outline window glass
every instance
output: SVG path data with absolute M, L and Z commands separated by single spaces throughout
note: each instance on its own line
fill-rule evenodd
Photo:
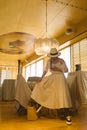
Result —
M 1 85 L 3 83 L 4 79 L 11 79 L 11 71 L 9 70 L 1 70 Z
M 71 58 L 72 62 L 71 60 L 72 64 L 72 71 L 75 71 L 76 67 L 74 66 L 77 64 L 81 64 L 81 70 L 87 71 L 87 39 L 86 38 L 76 43 L 71 46 Z
M 31 65 L 30 74 L 30 76 L 35 76 L 36 74 L 35 63 Z
M 25 79 L 26 77 L 26 82 L 29 76 L 30 78 L 30 66 L 27 66 L 25 70 L 26 75 Z
M 63 50 L 61 52 L 60 58 L 63 58 L 66 63 L 66 64 L 70 73 L 71 70 L 70 65 L 70 47 L 69 47 L 67 48 L 66 48 Z M 68 73 L 65 73 L 65 75 L 66 77 Z
M 26 66 L 25 71 L 25 76 L 27 82 L 28 77 L 31 77 L 36 76 L 41 77 L 43 73 L 43 60 L 41 60 L 39 61 L 34 63 L 30 65 Z
M 36 75 L 40 77 L 42 76 L 43 72 L 43 60 L 41 60 L 37 62 L 36 67 Z

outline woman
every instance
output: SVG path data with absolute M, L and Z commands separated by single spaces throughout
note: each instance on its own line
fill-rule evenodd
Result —
M 65 72 L 68 72 L 68 69 L 66 65 L 64 60 L 58 57 L 60 54 L 57 50 L 56 48 L 52 48 L 50 51 L 50 52 L 47 56 L 51 58 L 48 61 L 45 69 L 41 79 L 39 83 L 37 83 L 33 91 L 32 90 L 31 98 L 35 101 L 42 106 L 46 108 L 53 109 L 60 109 L 58 110 L 65 108 L 65 109 L 70 108 L 72 107 L 71 100 L 69 93 L 69 90 L 67 84 L 66 79 L 64 75 Z M 50 72 L 49 74 L 46 72 Z

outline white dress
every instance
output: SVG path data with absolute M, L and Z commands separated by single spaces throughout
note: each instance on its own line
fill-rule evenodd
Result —
M 28 105 L 31 97 L 31 91 L 27 83 L 24 78 L 21 74 L 18 74 L 17 81 L 16 82 L 16 86 L 15 99 L 17 102 L 19 102 L 19 103 L 15 103 L 16 106 L 16 104 L 20 104 L 25 108 L 27 108 Z
M 50 68 L 50 59 L 47 64 L 46 68 L 45 72 L 46 71 L 50 72 L 50 74 L 47 73 L 43 79 L 42 78 L 41 82 L 37 83 L 33 91 L 32 90 L 31 98 L 37 102 L 39 104 L 44 107 L 52 109 L 68 108 L 71 108 L 72 107 L 71 100 L 68 87 L 65 76 L 64 77 L 64 72 L 66 68 L 66 64 L 65 64 L 64 60 L 60 59 L 57 63 L 53 64 L 52 65 L 51 63 L 52 67 L 56 67 L 55 66 L 59 68 L 57 69 L 59 69 L 63 72 L 57 71 L 58 72 L 53 71 L 49 71 L 51 70 L 47 68 Z

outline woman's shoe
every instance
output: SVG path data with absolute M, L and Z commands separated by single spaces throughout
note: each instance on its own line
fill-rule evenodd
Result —
M 72 117 L 71 116 L 67 116 L 66 119 L 66 123 L 67 125 L 71 125 L 72 123 Z

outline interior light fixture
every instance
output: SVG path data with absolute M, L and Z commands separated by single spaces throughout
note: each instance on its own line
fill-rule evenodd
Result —
M 59 45 L 58 41 L 56 39 L 48 38 L 47 35 L 47 23 L 48 25 L 47 20 L 47 7 L 48 7 L 47 3 L 48 5 L 47 1 L 49 0 L 45 0 L 46 2 L 46 37 L 45 38 L 41 38 L 35 39 L 35 43 L 34 41 L 35 45 L 35 51 L 37 55 L 45 55 L 49 52 L 51 48 L 55 48 L 54 47 L 58 49 Z

